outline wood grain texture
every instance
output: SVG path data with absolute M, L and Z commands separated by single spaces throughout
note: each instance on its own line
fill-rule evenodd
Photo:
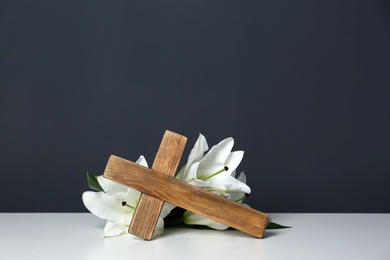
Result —
M 165 201 L 150 196 L 146 194 L 142 194 L 136 209 L 131 223 L 129 227 L 129 233 L 143 238 L 149 241 L 152 237 L 159 217 Z M 168 176 L 174 176 L 184 150 L 187 139 L 186 137 L 170 131 L 166 131 L 164 135 L 153 164 L 152 169 Z M 127 173 L 132 175 L 132 172 Z
M 204 216 L 257 237 L 261 238 L 270 219 L 268 215 L 243 205 L 218 196 L 186 183 L 169 176 L 164 175 L 152 169 L 147 168 L 121 158 L 112 155 L 109 160 L 104 175 L 104 177 L 140 191 L 153 197 L 173 204 L 190 211 Z

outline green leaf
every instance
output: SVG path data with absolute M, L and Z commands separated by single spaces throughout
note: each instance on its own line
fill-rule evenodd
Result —
M 87 178 L 88 186 L 93 190 L 98 191 L 96 192 L 103 191 L 104 191 L 102 187 L 100 185 L 97 179 L 97 176 L 93 175 L 88 172 L 87 173 Z
M 289 226 L 285 226 L 272 222 L 271 222 L 267 225 L 266 229 L 269 230 L 276 229 L 280 229 L 293 228 Z

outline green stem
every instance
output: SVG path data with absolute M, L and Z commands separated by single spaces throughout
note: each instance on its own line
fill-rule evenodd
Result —
M 240 198 L 236 200 L 234 201 L 238 203 L 240 202 L 246 198 L 248 197 L 245 195 Z

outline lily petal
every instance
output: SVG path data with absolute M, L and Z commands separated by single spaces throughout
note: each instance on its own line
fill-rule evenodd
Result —
M 129 233 L 128 232 L 128 224 L 127 226 L 125 225 L 110 221 L 107 221 L 107 222 L 104 228 L 104 237 L 109 237 L 121 235 Z
M 120 201 L 117 200 L 113 197 L 103 192 L 97 192 L 87 191 L 82 194 L 82 199 L 85 206 L 90 212 L 100 218 L 127 225 L 129 224 L 131 220 L 132 210 L 128 207 L 122 206 Z
M 200 174 L 212 174 L 223 168 L 225 165 L 226 160 L 228 157 L 234 144 L 234 140 L 230 137 L 225 139 L 216 145 L 212 147 L 208 153 L 200 160 L 199 171 Z
M 184 222 L 185 224 L 194 225 L 205 225 L 211 228 L 220 230 L 224 230 L 228 228 L 228 226 L 215 221 L 205 217 L 198 214 L 193 213 L 189 211 L 185 211 L 184 216 L 183 214 Z
M 231 172 L 231 176 L 235 178 L 236 176 L 236 170 L 235 170 Z
M 197 173 L 199 165 L 199 162 L 194 162 L 196 163 L 193 163 L 187 167 L 186 168 L 183 175 L 183 181 L 189 181 L 195 179 L 196 181 L 197 177 Z
M 175 178 L 179 180 L 184 181 L 184 173 L 187 165 L 184 165 L 180 170 L 176 176 Z
M 148 167 L 149 169 L 148 164 L 144 156 L 142 154 L 140 157 L 136 162 L 138 164 L 143 165 L 141 166 Z
M 124 200 L 126 203 L 128 205 L 134 208 L 134 210 L 137 206 L 141 195 L 141 192 L 137 190 L 130 188 L 128 188 L 126 195 L 124 199 Z
M 218 230 L 225 230 L 229 228 L 229 226 L 223 224 L 215 221 L 214 221 L 206 226 L 208 226 L 208 227 Z
M 246 183 L 246 176 L 244 172 L 241 172 L 239 176 L 238 175 L 237 180 L 242 181 L 240 182 Z
M 160 216 L 159 218 L 155 228 L 153 235 L 153 237 L 158 236 L 162 234 L 164 229 L 164 222 L 162 218 Z
M 193 180 L 189 180 L 187 183 L 202 189 L 205 190 L 209 191 L 216 190 L 225 190 L 226 187 L 223 185 L 218 185 L 220 186 L 215 185 L 211 185 L 210 183 L 205 181 L 192 179 Z
M 242 203 L 242 201 L 245 197 L 244 198 L 245 194 L 249 194 L 250 193 L 240 192 L 229 191 L 228 193 L 229 193 L 231 197 L 230 199 L 234 201 L 237 201 L 238 203 Z M 238 177 L 237 180 L 243 182 L 241 183 L 246 183 L 246 176 L 243 171 Z
M 112 196 L 117 196 L 118 194 L 122 194 L 123 197 L 126 194 L 128 187 L 125 186 L 121 184 L 115 182 L 104 177 L 102 176 L 104 175 L 101 175 L 97 177 L 97 179 L 102 188 L 103 188 L 104 192 Z M 121 198 L 119 199 L 124 199 L 122 198 Z
M 226 191 L 242 192 L 245 193 L 249 194 L 251 191 L 250 187 L 246 184 L 238 180 L 231 176 L 228 176 L 226 182 Z
M 208 146 L 206 139 L 202 134 L 199 134 L 199 136 L 192 150 L 191 151 L 186 164 L 181 168 L 176 177 L 178 179 L 184 181 L 186 181 L 192 178 L 196 178 L 196 171 L 193 175 L 191 171 L 191 174 L 188 173 L 189 168 L 193 163 L 197 163 L 203 157 L 204 153 L 205 152 L 209 149 Z
M 203 157 L 204 153 L 205 152 L 209 149 L 208 146 L 206 139 L 202 134 L 199 134 L 199 136 L 193 148 L 190 153 L 189 157 L 188 158 L 187 165 L 191 165 L 194 162 L 198 161 Z
M 242 160 L 244 155 L 244 152 L 242 151 L 234 151 L 229 154 L 225 162 L 225 165 L 228 166 L 228 171 L 230 175 L 237 167 L 238 167 Z
M 176 206 L 170 203 L 166 202 L 165 202 L 161 212 L 160 215 L 161 218 L 165 218 Z

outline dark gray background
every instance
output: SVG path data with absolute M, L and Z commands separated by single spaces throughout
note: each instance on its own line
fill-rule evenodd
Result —
M 0 2 L 0 132 L 1 212 L 51 211 L 85 211 L 80 196 L 87 188 L 85 171 L 101 174 L 111 153 L 134 161 L 143 153 L 151 164 L 165 129 L 176 131 L 190 138 L 184 157 L 186 158 L 200 131 L 207 137 L 210 146 L 229 136 L 235 137 L 235 149 L 245 150 L 245 158 L 238 169 L 246 172 L 253 193 L 246 202 L 253 207 L 266 212 L 390 212 L 390 104 L 390 3 L 384 0 L 277 1 L 183 0 L 120 0 L 52 1 L 4 0 Z

